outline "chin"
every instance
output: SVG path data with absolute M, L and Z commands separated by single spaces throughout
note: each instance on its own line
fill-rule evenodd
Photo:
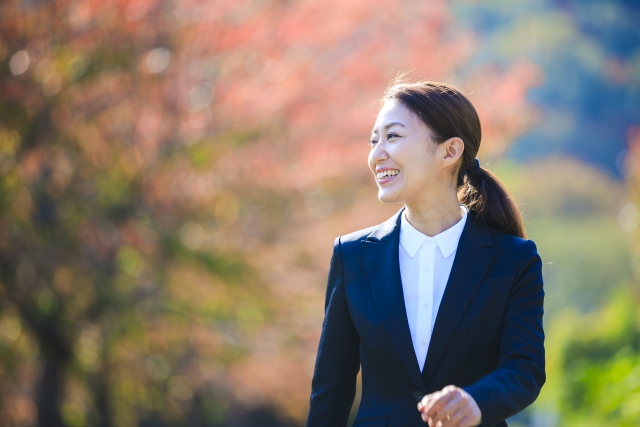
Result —
M 378 198 L 380 202 L 388 204 L 399 203 L 400 203 L 397 196 L 392 192 L 387 191 L 379 190 L 378 194 Z

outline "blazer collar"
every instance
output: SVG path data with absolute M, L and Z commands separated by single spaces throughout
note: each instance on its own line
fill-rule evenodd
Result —
M 481 247 L 493 247 L 494 243 L 483 222 L 479 219 L 475 217 L 472 213 L 467 211 L 468 219 L 466 222 L 462 233 L 469 235 L 466 237 L 473 240 Z M 406 207 L 402 207 L 399 211 L 395 213 L 392 217 L 375 227 L 372 231 L 366 238 L 367 241 L 379 241 L 395 233 L 399 235 L 401 223 L 401 213 L 402 215 Z
M 399 237 L 400 223 L 401 219 L 401 215 L 405 208 L 403 206 L 399 211 L 390 218 L 373 229 L 373 230 L 366 238 L 367 241 L 372 241 L 376 242 L 381 240 L 389 236 L 394 237 L 391 236 L 394 232 L 398 234 L 398 239 Z
M 401 215 L 403 208 L 392 217 L 375 228 L 362 243 L 367 271 L 370 281 L 379 316 L 395 351 L 402 364 L 406 369 L 414 384 L 417 392 L 424 394 L 425 386 L 421 377 L 419 365 L 414 352 L 404 301 L 399 262 L 399 240 Z
M 460 238 L 452 269 L 435 322 L 425 365 L 421 374 L 413 347 L 404 301 L 399 263 L 399 242 L 401 215 L 404 207 L 393 216 L 375 228 L 362 242 L 366 265 L 380 319 L 392 343 L 393 348 L 419 391 L 424 392 L 428 380 L 439 361 L 449 341 L 472 299 L 476 289 L 485 275 L 495 252 L 494 243 L 486 227 L 482 221 L 469 214 Z
M 461 236 L 450 274 L 436 318 L 422 375 L 426 385 L 437 366 L 451 339 L 456 332 L 456 328 L 463 317 L 474 296 L 477 289 L 489 270 L 496 251 L 495 245 L 487 227 L 481 219 L 476 218 L 470 213 Z

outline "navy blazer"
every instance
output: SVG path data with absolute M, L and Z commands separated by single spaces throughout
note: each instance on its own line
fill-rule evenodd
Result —
M 385 223 L 335 239 L 329 274 L 325 305 L 325 315 L 313 379 L 307 427 L 342 427 L 346 424 L 355 393 L 357 372 L 362 369 L 362 395 L 354 427 L 426 427 L 417 409 L 417 397 L 440 390 L 449 384 L 462 387 L 475 399 L 482 413 L 482 427 L 506 426 L 504 419 L 519 412 L 535 400 L 545 380 L 544 332 L 542 323 L 544 291 L 541 270 L 542 262 L 532 241 L 490 229 L 480 220 L 469 214 L 461 236 L 449 279 L 438 311 L 422 374 L 412 344 L 404 302 L 399 263 L 399 242 L 401 210 Z

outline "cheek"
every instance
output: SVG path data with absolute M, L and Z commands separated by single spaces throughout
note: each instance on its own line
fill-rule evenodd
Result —
M 427 182 L 432 180 L 431 168 L 427 161 L 426 163 L 423 158 L 416 157 L 412 158 L 410 162 L 409 161 L 406 168 L 406 176 L 408 179 L 410 185 L 414 185 L 422 187 Z

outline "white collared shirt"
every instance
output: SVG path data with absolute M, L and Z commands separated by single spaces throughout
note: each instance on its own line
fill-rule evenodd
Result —
M 461 206 L 464 215 L 460 221 L 448 229 L 432 237 L 423 234 L 414 228 L 406 219 L 405 215 L 406 209 L 402 213 L 400 234 L 399 263 L 406 311 L 414 349 L 421 372 L 423 369 L 436 317 L 452 267 L 459 240 L 467 219 L 467 207 Z

